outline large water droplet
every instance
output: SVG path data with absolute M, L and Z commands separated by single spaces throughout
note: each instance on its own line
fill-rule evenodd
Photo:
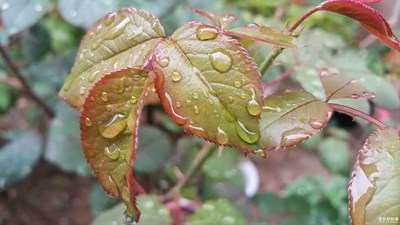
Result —
M 90 127 L 92 124 L 91 120 L 89 118 L 85 118 L 85 121 L 84 122 L 86 126 Z
M 300 128 L 295 128 L 295 129 L 287 131 L 285 131 L 282 135 L 280 145 L 280 147 L 288 147 L 299 144 L 300 143 L 308 139 L 312 136 L 312 133 L 304 129 Z
M 137 103 L 137 98 L 134 96 L 132 96 L 130 100 L 131 104 L 133 104 Z
M 215 39 L 218 35 L 218 31 L 213 27 L 208 25 L 201 25 L 197 27 L 196 31 L 196 35 L 199 40 L 203 41 L 207 40 L 211 40 Z
M 157 60 L 160 66 L 161 65 L 163 67 L 167 67 L 169 65 L 170 59 L 167 55 L 166 57 L 165 57 L 161 59 Z
M 112 40 L 119 36 L 123 34 L 126 26 L 130 23 L 130 18 L 128 17 L 126 17 L 121 20 L 108 31 L 104 37 L 108 40 Z
M 236 131 L 236 132 L 241 139 L 250 144 L 252 144 L 258 141 L 259 137 L 260 136 L 256 133 L 250 131 L 246 128 L 242 122 L 238 121 L 237 121 L 235 125 Z
M 104 150 L 104 154 L 109 158 L 112 160 L 116 160 L 119 159 L 120 155 L 120 150 L 116 144 L 112 144 L 112 145 L 105 148 Z
M 83 95 L 86 93 L 86 87 L 81 87 L 79 91 L 80 94 Z
M 218 144 L 223 145 L 227 144 L 229 142 L 229 138 L 225 131 L 219 127 L 218 126 L 217 131 L 216 140 Z
M 262 109 L 261 107 L 255 99 L 254 98 L 250 100 L 247 104 L 247 111 L 248 111 L 250 115 L 254 116 L 258 116 L 261 113 Z
M 199 114 L 199 109 L 197 105 L 196 104 L 193 108 L 195 114 Z
M 106 92 L 102 92 L 101 97 L 100 97 L 103 102 L 107 102 L 108 100 L 108 94 Z
M 175 104 L 177 108 L 181 108 L 182 106 L 181 102 L 177 101 Z
M 226 50 L 222 49 L 219 49 L 210 54 L 210 60 L 213 67 L 216 71 L 223 73 L 229 71 L 232 67 L 232 56 Z
M 125 120 L 125 115 L 121 114 L 116 114 L 108 121 L 103 124 L 100 124 L 99 127 L 100 132 L 104 138 L 112 138 L 116 137 L 119 134 L 126 129 L 127 125 L 126 118 Z
M 242 87 L 242 83 L 240 81 L 236 81 L 235 80 L 234 85 L 236 88 L 241 88 Z
M 310 121 L 309 125 L 314 129 L 319 130 L 323 128 L 323 124 L 321 122 L 317 121 Z
M 172 80 L 176 82 L 180 81 L 182 77 L 181 73 L 180 73 L 176 71 L 172 73 Z

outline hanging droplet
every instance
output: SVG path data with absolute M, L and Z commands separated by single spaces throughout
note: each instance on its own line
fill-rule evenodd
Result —
M 103 102 L 107 102 L 108 100 L 108 94 L 106 92 L 102 92 L 101 97 L 100 97 Z
M 176 71 L 172 73 L 172 80 L 176 82 L 180 81 L 182 77 L 181 73 L 180 73 Z
M 181 102 L 177 101 L 175 104 L 175 105 L 177 108 L 181 108 L 182 106 Z
M 104 124 L 100 124 L 99 127 L 100 132 L 104 138 L 112 138 L 116 137 L 119 134 L 126 129 L 127 125 L 125 117 L 125 115 L 121 114 L 116 114 L 108 121 L 103 125 Z
M 85 118 L 85 121 L 84 122 L 86 126 L 90 127 L 92 124 L 91 120 L 89 118 Z
M 262 109 L 261 107 L 255 99 L 251 99 L 247 104 L 247 111 L 248 111 L 250 115 L 254 116 L 258 116 L 261 113 Z
M 130 100 L 131 104 L 133 104 L 137 103 L 137 98 L 134 96 L 132 96 Z
M 266 158 L 267 155 L 266 154 L 264 150 L 260 149 L 257 150 L 253 152 L 258 156 L 265 158 Z
M 104 150 L 104 154 L 109 158 L 112 160 L 116 160 L 119 159 L 120 155 L 120 150 L 116 144 L 112 144 L 112 145 L 105 148 Z
M 213 27 L 208 25 L 201 25 L 197 27 L 196 31 L 196 35 L 199 40 L 203 41 L 207 40 L 211 40 L 215 39 L 218 35 L 218 31 Z
M 312 133 L 304 129 L 300 128 L 295 128 L 295 129 L 283 132 L 282 136 L 281 137 L 280 147 L 288 147 L 296 145 L 308 139 L 312 136 Z
M 210 54 L 210 60 L 213 67 L 216 71 L 223 73 L 229 71 L 232 67 L 232 56 L 226 50 L 222 49 L 219 49 Z
M 235 80 L 234 85 L 236 88 L 241 88 L 242 87 L 242 83 L 240 81 L 236 81 Z
M 242 122 L 238 121 L 237 121 L 235 125 L 236 131 L 236 132 L 241 139 L 250 144 L 252 144 L 258 141 L 259 137 L 260 136 L 256 133 L 250 131 L 246 128 Z
M 163 58 L 158 60 L 159 65 L 161 65 L 163 67 L 167 67 L 169 64 L 170 60 L 171 59 L 167 56 Z
M 86 87 L 81 87 L 79 91 L 80 94 L 83 95 L 86 93 Z
M 229 142 L 229 138 L 225 131 L 219 127 L 217 129 L 217 133 L 216 140 L 218 144 L 223 145 L 227 144 Z
M 311 121 L 309 125 L 314 129 L 319 130 L 323 128 L 323 124 L 321 122 L 317 121 Z
M 199 109 L 197 105 L 195 105 L 193 109 L 195 114 L 199 114 Z
M 193 99 L 198 99 L 199 98 L 199 94 L 196 92 L 194 92 L 193 95 Z

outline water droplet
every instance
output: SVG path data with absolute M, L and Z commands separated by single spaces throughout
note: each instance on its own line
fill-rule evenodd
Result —
M 187 119 L 176 112 L 173 106 L 173 103 L 171 97 L 168 93 L 165 93 L 165 97 L 168 103 L 170 114 L 172 114 L 171 117 L 178 125 L 183 125 L 187 123 Z
M 234 101 L 234 98 L 231 96 L 228 97 L 228 102 L 231 103 L 235 102 Z
M 259 26 L 259 25 L 255 23 L 250 23 L 252 24 L 248 24 L 247 27 L 252 28 L 258 28 Z
M 317 121 L 312 121 L 311 120 L 310 125 L 313 129 L 319 130 L 323 128 L 323 124 L 321 122 Z
M 236 81 L 235 80 L 234 85 L 236 88 L 241 88 L 242 87 L 242 83 L 240 81 Z
M 163 58 L 158 60 L 159 65 L 162 65 L 160 66 L 165 67 L 169 65 L 170 60 L 171 59 L 167 56 Z
M 197 136 L 204 137 L 206 136 L 206 133 L 204 129 L 200 127 L 192 125 L 189 125 L 185 128 L 189 130 L 193 133 L 193 134 Z
M 120 155 L 120 150 L 116 144 L 112 144 L 112 145 L 105 148 L 104 150 L 104 154 L 109 158 L 112 160 L 116 160 L 119 159 Z
M 101 97 L 100 97 L 103 102 L 107 102 L 108 100 L 108 94 L 106 92 L 102 92 Z
M 103 26 L 104 25 L 100 24 L 95 28 L 95 33 L 98 34 L 99 34 Z
M 185 102 L 187 106 L 191 106 L 192 105 L 192 101 L 190 100 L 186 100 Z
M 111 40 L 112 40 L 123 34 L 126 26 L 130 23 L 130 19 L 129 17 L 125 17 L 123 18 L 111 27 L 104 36 L 104 39 Z
M 181 73 L 180 73 L 176 71 L 172 73 L 172 80 L 176 82 L 180 81 L 182 77 Z M 164 65 L 163 67 L 165 67 Z
M 80 94 L 83 95 L 86 93 L 86 87 L 81 87 L 79 91 Z
M 182 106 L 181 102 L 177 101 L 175 104 L 177 108 L 181 108 Z
M 240 98 L 244 100 L 245 98 L 246 100 L 246 94 L 245 93 L 241 93 L 240 96 Z
M 211 40 L 215 39 L 218 35 L 218 31 L 213 27 L 208 25 L 201 25 L 197 27 L 196 31 L 196 35 L 199 40 L 203 41 L 207 40 Z
M 227 144 L 229 142 L 229 138 L 225 131 L 219 127 L 218 126 L 217 131 L 216 140 L 218 144 L 223 145 Z
M 143 26 L 138 26 L 140 27 L 135 26 L 132 24 L 131 24 L 126 27 L 125 32 L 127 36 L 128 39 L 130 39 L 135 37 L 139 35 L 140 34 L 142 34 L 144 29 Z
M 229 71 L 232 67 L 232 56 L 225 50 L 223 49 L 219 49 L 215 51 L 210 55 L 210 60 L 213 67 L 216 71 L 223 73 Z
M 92 124 L 91 120 L 89 118 L 85 118 L 85 121 L 84 122 L 86 126 L 90 127 Z
M 281 112 L 282 109 L 279 107 L 264 106 L 263 107 L 263 111 L 264 109 L 267 113 L 268 111 L 271 112 Z
M 250 144 L 252 144 L 258 141 L 259 137 L 260 136 L 256 133 L 250 131 L 246 128 L 242 122 L 238 121 L 237 121 L 235 125 L 236 131 L 236 132 L 241 139 Z
M 130 103 L 133 104 L 137 103 L 137 98 L 134 96 L 132 96 L 130 100 Z
M 312 136 L 312 133 L 302 128 L 295 128 L 295 129 L 283 132 L 280 144 L 280 147 L 288 147 L 299 144 L 300 143 L 308 139 Z
M 103 43 L 104 40 L 101 38 L 99 38 L 99 39 L 93 42 L 91 46 L 91 49 L 94 50 L 98 49 Z
M 5 11 L 6 10 L 10 8 L 10 3 L 6 2 L 5 2 L 1 5 L 1 10 Z
M 100 132 L 104 138 L 112 138 L 116 137 L 119 134 L 126 129 L 127 125 L 125 117 L 125 115 L 121 114 L 116 114 L 108 121 L 103 125 L 104 124 L 100 124 L 99 127 Z
M 108 14 L 105 20 L 105 25 L 109 26 L 110 25 L 114 22 L 116 15 L 116 13 L 111 13 L 109 14 Z
M 211 106 L 212 105 L 214 104 L 214 101 L 211 99 L 209 99 L 208 102 Z
M 37 3 L 34 5 L 34 10 L 38 12 L 41 12 L 43 10 L 43 6 L 41 4 Z
M 353 94 L 352 93 L 351 98 L 356 99 L 360 97 L 361 96 L 357 94 Z
M 198 99 L 199 98 L 199 94 L 196 92 L 194 92 L 193 95 L 193 99 Z
M 197 105 L 195 105 L 193 109 L 195 114 L 199 114 L 199 109 Z
M 248 111 L 250 115 L 254 116 L 258 116 L 261 113 L 262 109 L 261 107 L 255 99 L 255 92 L 253 88 L 252 90 L 252 98 L 247 104 L 247 111 Z
M 100 72 L 99 70 L 98 70 L 94 72 L 90 74 L 89 73 L 88 79 L 90 82 L 94 82 L 96 80 L 97 76 Z
M 265 158 L 266 158 L 267 155 L 266 154 L 264 150 L 260 149 L 257 150 L 253 152 L 258 156 Z

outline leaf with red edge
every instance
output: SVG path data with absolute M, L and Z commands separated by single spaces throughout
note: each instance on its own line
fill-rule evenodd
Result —
M 152 62 L 154 71 L 157 75 L 156 88 L 162 103 L 173 120 L 189 133 L 221 145 L 233 146 L 248 151 L 258 150 L 257 142 L 259 138 L 259 116 L 262 104 L 261 77 L 256 65 L 238 41 L 224 34 L 224 31 L 217 27 L 200 23 L 192 22 L 181 27 L 168 39 L 163 40 L 155 50 L 155 55 Z
M 217 15 L 210 13 L 204 11 L 193 7 L 191 7 L 191 10 L 195 12 L 197 14 L 212 21 L 213 22 L 219 27 L 220 27 L 223 29 L 224 29 L 232 23 L 237 20 L 237 17 L 231 13 L 223 13 L 217 16 Z
M 384 0 L 354 0 L 365 4 L 372 4 L 381 2 Z
M 371 92 L 366 88 L 355 80 L 348 77 L 337 75 L 339 74 L 331 74 L 328 70 L 324 69 L 320 71 L 320 79 L 324 89 L 327 97 L 327 101 L 335 99 L 347 98 L 356 99 L 362 97 L 368 99 L 375 99 L 375 93 Z
M 260 127 L 261 131 L 260 143 L 264 149 L 279 149 L 294 146 L 308 139 L 325 127 L 332 114 L 332 110 L 327 103 L 321 101 L 309 93 L 303 90 L 298 91 L 282 92 L 271 95 L 266 98 L 264 102 L 264 106 L 261 115 Z
M 232 36 L 243 38 L 250 39 L 267 43 L 281 47 L 286 48 L 296 48 L 297 46 L 293 43 L 294 37 L 289 32 L 285 32 L 280 30 L 269 27 L 251 24 L 243 27 L 239 27 L 228 30 L 227 33 Z
M 385 43 L 392 48 L 399 52 L 400 50 L 400 42 L 398 38 L 394 35 L 388 23 L 384 17 L 377 11 L 366 4 L 375 3 L 380 1 L 374 0 L 363 0 L 358 1 L 352 0 L 330 0 L 324 2 L 312 10 L 300 19 L 293 27 L 294 29 L 303 21 L 311 15 L 320 10 L 324 10 L 340 14 L 346 16 L 355 20 L 359 22 L 365 29 Z
M 140 215 L 136 205 L 135 197 L 133 187 L 135 183 L 132 172 L 132 167 L 135 160 L 137 141 L 138 120 L 142 105 L 142 101 L 148 90 L 150 85 L 155 80 L 148 73 L 136 68 L 128 68 L 108 74 L 95 83 L 94 87 L 90 90 L 82 108 L 80 119 L 81 139 L 84 152 L 88 162 L 101 183 L 105 191 L 114 197 L 119 197 L 123 199 L 127 206 L 127 213 L 137 221 Z
M 384 128 L 375 132 L 369 137 L 359 153 L 358 159 L 354 169 L 352 179 L 349 190 L 349 203 L 350 213 L 353 225 L 373 225 L 387 222 L 399 224 L 400 210 L 400 137 L 398 130 L 390 128 Z M 388 217 L 391 221 L 386 221 Z
M 64 99 L 75 108 L 80 109 L 89 91 L 96 81 L 109 72 L 129 67 L 137 67 L 141 68 L 147 64 L 155 47 L 164 35 L 163 29 L 158 20 L 153 15 L 146 11 L 132 8 L 125 8 L 115 13 L 111 13 L 99 20 L 87 33 L 83 39 L 80 46 L 75 63 L 69 76 L 66 80 L 59 96 Z

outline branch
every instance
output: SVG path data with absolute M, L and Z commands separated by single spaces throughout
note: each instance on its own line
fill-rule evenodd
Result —
M 353 108 L 338 104 L 330 103 L 328 103 L 329 106 L 336 111 L 348 114 L 354 116 L 362 118 L 377 126 L 381 128 L 386 128 L 389 126 L 365 113 Z
M 40 106 L 50 118 L 54 117 L 54 113 L 52 109 L 41 99 L 34 93 L 23 76 L 21 74 L 18 67 L 13 63 L 6 50 L 3 46 L 0 46 L 0 53 L 2 57 L 7 65 L 13 72 L 22 85 L 24 91 L 27 95 L 30 98 Z
M 290 69 L 283 73 L 279 76 L 273 80 L 266 84 L 262 87 L 264 93 L 269 89 L 278 84 L 284 80 L 288 78 L 293 74 L 294 70 L 295 69 Z

